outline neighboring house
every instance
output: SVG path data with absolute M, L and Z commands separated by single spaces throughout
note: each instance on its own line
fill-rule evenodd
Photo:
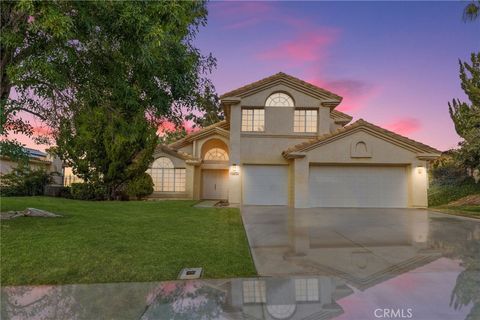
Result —
M 428 182 L 427 173 L 427 162 L 441 155 L 438 150 L 367 122 L 361 119 L 351 124 L 352 117 L 335 110 L 342 100 L 340 96 L 283 73 L 279 73 L 224 94 L 220 98 L 227 119 L 186 136 L 170 145 L 159 145 L 154 155 L 155 159 L 149 170 L 155 184 L 153 197 L 197 199 L 226 199 L 232 204 L 255 205 L 287 205 L 298 208 L 317 207 L 426 207 Z
M 63 185 L 63 170 L 62 161 L 58 157 L 54 157 L 44 152 L 34 149 L 28 148 L 24 148 L 28 156 L 28 164 L 31 169 L 44 169 L 48 172 L 53 173 L 59 173 L 52 176 L 53 180 L 53 184 L 58 185 Z M 18 162 L 11 159 L 7 157 L 1 157 L 0 162 L 0 176 L 11 172 L 14 167 L 15 169 L 18 165 Z

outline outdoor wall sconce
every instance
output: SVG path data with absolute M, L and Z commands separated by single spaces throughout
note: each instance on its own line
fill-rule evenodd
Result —
M 238 164 L 233 163 L 235 164 L 232 164 L 231 169 L 231 175 L 239 175 L 239 169 L 237 165 Z
M 417 172 L 418 174 L 422 174 L 423 170 L 423 166 L 419 165 L 418 167 L 417 165 Z

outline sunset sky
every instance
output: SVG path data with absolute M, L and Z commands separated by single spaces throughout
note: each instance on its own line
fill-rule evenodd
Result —
M 464 98 L 458 75 L 458 59 L 468 60 L 471 52 L 480 51 L 480 21 L 465 23 L 462 19 L 462 12 L 466 2 L 457 1 L 453 2 L 209 2 L 208 26 L 200 29 L 196 44 L 205 55 L 210 52 L 217 58 L 218 66 L 212 77 L 218 93 L 222 93 L 281 71 L 300 78 L 343 96 L 344 100 L 337 109 L 352 115 L 354 119 L 363 118 L 368 121 L 443 150 L 455 147 L 459 141 L 449 117 L 447 102 L 454 98 Z M 44 148 L 27 143 L 32 148 Z

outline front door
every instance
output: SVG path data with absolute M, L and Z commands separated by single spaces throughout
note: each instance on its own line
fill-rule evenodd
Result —
M 228 199 L 228 170 L 202 170 L 202 199 Z

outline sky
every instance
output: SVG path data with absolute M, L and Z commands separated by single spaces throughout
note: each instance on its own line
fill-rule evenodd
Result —
M 223 93 L 282 71 L 333 92 L 344 98 L 337 110 L 350 114 L 355 120 L 360 118 L 442 150 L 453 148 L 460 142 L 448 113 L 448 102 L 455 98 L 466 99 L 460 87 L 458 59 L 469 60 L 470 53 L 480 51 L 480 21 L 465 23 L 461 18 L 466 2 L 459 1 L 447 2 L 274 2 L 208 2 L 208 24 L 200 29 L 194 44 L 205 54 L 212 53 L 217 60 L 217 68 L 210 76 L 219 94 Z M 35 146 L 27 139 L 21 138 L 28 146 L 43 150 L 43 146 Z M 32 122 L 39 132 L 43 130 L 40 124 Z
M 361 118 L 442 150 L 455 147 L 459 141 L 448 112 L 448 102 L 455 98 L 466 99 L 460 87 L 458 59 L 468 60 L 471 53 L 480 51 L 480 21 L 465 23 L 461 18 L 466 2 L 295 2 L 209 2 L 208 25 L 200 30 L 196 43 L 203 53 L 211 53 L 217 58 L 217 68 L 211 76 L 218 93 L 223 93 L 282 71 L 340 95 L 345 99 L 336 109 L 354 116 L 354 120 Z

